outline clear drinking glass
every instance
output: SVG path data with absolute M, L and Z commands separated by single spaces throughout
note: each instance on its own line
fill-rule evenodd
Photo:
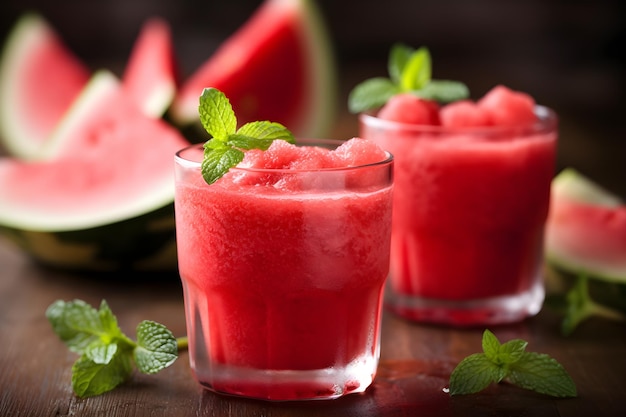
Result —
M 389 269 L 392 198 L 392 156 L 378 163 L 347 168 L 313 170 L 255 169 L 234 168 L 214 184 L 207 186 L 201 175 L 202 145 L 196 145 L 179 151 L 175 158 L 176 180 L 176 225 L 180 275 L 183 284 L 191 368 L 198 383 L 213 391 L 268 400 L 297 400 L 335 398 L 350 393 L 363 391 L 373 382 L 379 358 L 381 305 L 384 285 Z M 341 141 L 302 141 L 307 145 L 336 147 Z
M 548 211 L 551 180 L 554 174 L 557 137 L 557 116 L 551 109 L 536 106 L 538 121 L 530 126 L 465 128 L 447 128 L 439 126 L 419 126 L 384 120 L 364 113 L 359 116 L 361 137 L 372 140 L 395 156 L 393 216 L 390 277 L 386 291 L 385 304 L 393 311 L 412 320 L 462 326 L 512 322 L 537 314 L 545 298 L 541 274 L 544 226 Z

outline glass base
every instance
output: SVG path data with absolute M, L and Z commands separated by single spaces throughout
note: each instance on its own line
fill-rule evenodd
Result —
M 461 300 L 451 300 L 431 299 L 398 293 L 389 285 L 385 293 L 385 307 L 396 314 L 410 320 L 420 322 L 449 325 L 463 327 L 512 323 L 521 321 L 526 318 L 537 314 L 541 309 L 545 296 L 545 291 L 541 280 L 537 280 L 536 284 L 528 291 L 515 295 L 465 301 Z
M 332 368 L 317 370 L 262 370 L 215 364 L 211 366 L 210 371 L 202 372 L 196 369 L 192 369 L 196 379 L 203 387 L 217 393 L 273 401 L 316 400 L 337 398 L 352 393 L 364 392 L 372 382 L 376 373 L 377 359 L 373 357 L 357 359 L 344 368 Z

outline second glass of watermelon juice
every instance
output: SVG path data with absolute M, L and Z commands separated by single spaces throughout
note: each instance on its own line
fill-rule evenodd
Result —
M 381 119 L 373 115 L 360 114 L 360 136 L 373 140 L 395 156 L 395 179 L 390 276 L 385 303 L 393 311 L 411 320 L 461 326 L 514 322 L 535 314 L 540 310 L 544 299 L 543 283 L 541 275 L 544 226 L 548 211 L 551 180 L 554 176 L 557 135 L 557 117 L 551 109 L 536 106 L 537 122 L 523 126 L 495 126 L 458 128 L 409 124 Z
M 200 172 L 202 146 L 191 146 L 176 155 L 176 196 L 175 203 L 179 266 L 184 293 L 191 368 L 196 379 L 205 387 L 217 392 L 276 401 L 334 398 L 354 392 L 362 392 L 372 383 L 378 363 L 380 344 L 380 318 L 383 289 L 389 268 L 392 198 L 392 156 L 368 141 L 358 140 L 369 149 L 342 146 L 331 154 L 321 146 L 335 147 L 340 143 L 331 141 L 308 143 L 308 151 L 299 155 L 301 148 L 277 140 L 268 151 L 257 153 L 253 168 L 234 168 L 214 184 L 205 183 Z M 361 158 L 375 148 L 375 154 Z

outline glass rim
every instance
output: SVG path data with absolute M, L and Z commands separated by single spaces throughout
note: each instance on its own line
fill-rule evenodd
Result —
M 386 157 L 379 161 L 351 166 L 343 167 L 319 168 L 301 169 L 303 168 L 273 168 L 233 167 L 228 171 L 256 173 L 293 174 L 312 172 L 321 173 L 329 173 L 347 171 L 354 171 L 381 166 L 390 165 L 394 160 L 393 154 L 388 151 L 384 150 Z M 175 154 L 175 162 L 185 168 L 192 169 L 200 169 L 203 158 L 198 158 L 190 159 L 181 155 L 193 149 L 202 149 L 205 143 L 195 143 L 178 150 Z M 296 140 L 296 145 L 309 146 L 318 146 L 325 147 L 332 146 L 336 147 L 348 141 L 347 140 L 331 139 L 315 139 L 301 138 Z
M 534 110 L 539 119 L 533 123 L 514 125 L 474 126 L 452 127 L 437 125 L 418 125 L 382 119 L 376 116 L 374 111 L 363 112 L 358 115 L 359 122 L 372 127 L 385 128 L 391 128 L 397 130 L 401 129 L 405 131 L 414 132 L 440 134 L 447 133 L 472 134 L 493 134 L 509 132 L 522 133 L 533 133 L 548 132 L 556 129 L 558 124 L 558 117 L 555 111 L 548 107 L 540 105 L 535 105 Z

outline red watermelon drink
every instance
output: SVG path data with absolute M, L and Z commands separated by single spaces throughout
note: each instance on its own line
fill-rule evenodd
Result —
M 407 94 L 395 95 L 376 115 L 360 114 L 360 135 L 374 141 L 395 156 L 395 183 L 390 277 L 386 303 L 395 312 L 413 320 L 456 325 L 479 325 L 518 321 L 539 311 L 545 297 L 541 275 L 544 228 L 549 206 L 550 183 L 554 173 L 557 136 L 557 118 L 551 110 L 537 105 L 528 95 L 498 85 L 477 102 L 464 100 L 442 105 Z
M 191 365 L 195 378 L 205 387 L 218 392 L 270 400 L 296 400 L 334 398 L 350 393 L 364 391 L 373 381 L 379 357 L 380 313 L 384 283 L 388 274 L 391 225 L 392 157 L 372 142 L 354 138 L 332 151 L 321 146 L 297 146 L 278 140 L 265 151 L 249 150 L 241 163 L 209 186 L 201 176 L 202 146 L 198 145 L 180 151 L 176 157 L 176 195 L 175 204 L 180 275 L 183 283 Z M 325 141 L 314 144 L 336 147 L 340 142 Z

